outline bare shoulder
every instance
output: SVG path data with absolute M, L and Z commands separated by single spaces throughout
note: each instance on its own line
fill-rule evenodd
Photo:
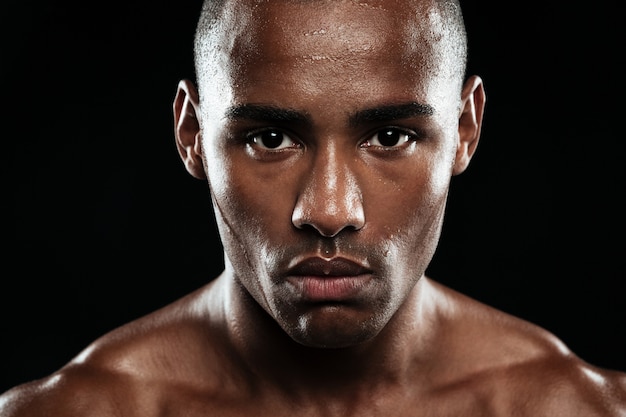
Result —
M 112 331 L 95 341 L 65 366 L 50 376 L 18 386 L 0 396 L 0 417 L 28 417 L 51 416 L 61 417 L 86 416 L 127 417 L 161 415 L 159 410 L 167 401 L 193 402 L 192 398 L 201 397 L 205 398 L 223 390 L 226 356 L 223 352 L 228 350 L 220 345 L 224 339 L 211 325 L 212 319 L 206 312 L 198 310 L 193 295 Z
M 600 416 L 605 417 L 626 416 L 626 373 L 597 367 L 584 361 L 573 352 L 555 335 L 536 325 L 483 304 L 434 282 L 435 291 L 440 291 L 446 301 L 447 316 L 451 329 L 449 337 L 457 375 L 465 375 L 464 380 L 455 380 L 456 385 L 471 389 L 494 409 L 501 410 L 494 415 L 510 415 L 587 417 Z
M 525 404 L 529 411 L 528 415 L 559 415 L 589 417 L 619 417 L 626 416 L 626 374 L 613 370 L 599 368 L 582 360 L 572 353 L 567 354 L 558 353 L 547 355 L 534 361 L 514 367 L 507 375 L 503 375 L 502 380 L 515 387 L 518 394 L 513 404 Z
M 120 411 L 116 409 L 116 404 L 118 392 L 125 392 L 124 380 L 115 376 L 113 373 L 100 371 L 84 366 L 69 366 L 45 378 L 17 386 L 0 396 L 0 417 L 40 417 L 48 416 L 71 417 L 75 416 L 114 417 L 121 416 Z

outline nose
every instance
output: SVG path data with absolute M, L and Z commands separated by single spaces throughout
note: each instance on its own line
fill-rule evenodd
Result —
M 293 225 L 299 229 L 313 228 L 321 235 L 325 237 L 334 237 L 344 229 L 359 230 L 364 226 L 365 220 L 362 198 L 362 193 L 355 175 L 346 158 L 342 159 L 335 150 L 318 151 L 314 161 L 313 168 L 304 180 L 293 211 L 292 218 Z

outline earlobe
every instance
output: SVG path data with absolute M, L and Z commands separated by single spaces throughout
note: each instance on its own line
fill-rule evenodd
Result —
M 173 106 L 175 134 L 176 143 L 179 154 L 188 172 L 193 176 L 199 179 L 206 179 L 202 158 L 200 126 L 197 118 L 199 107 L 198 93 L 194 85 L 189 80 L 182 80 L 179 83 Z
M 459 119 L 459 140 L 453 170 L 453 175 L 458 175 L 466 170 L 475 151 L 479 141 L 486 98 L 483 83 L 481 78 L 477 76 L 472 76 L 466 82 L 462 90 L 461 105 L 461 113 Z

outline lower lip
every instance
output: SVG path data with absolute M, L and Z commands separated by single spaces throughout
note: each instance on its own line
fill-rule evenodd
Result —
M 357 296 L 372 278 L 370 274 L 362 274 L 364 275 L 346 276 L 292 276 L 287 279 L 295 288 L 298 293 L 307 301 L 321 302 L 326 301 L 346 301 Z

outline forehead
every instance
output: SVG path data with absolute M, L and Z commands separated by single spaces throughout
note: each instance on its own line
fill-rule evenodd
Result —
M 231 2 L 227 8 L 227 18 L 225 22 L 233 34 L 243 30 L 247 33 L 255 35 L 241 39 L 246 41 L 267 40 L 280 41 L 284 48 L 308 46 L 317 46 L 318 50 L 323 51 L 330 47 L 349 48 L 369 43 L 373 46 L 393 38 L 400 40 L 410 33 L 418 33 L 411 28 L 420 22 L 415 17 L 418 8 L 425 9 L 424 4 L 420 7 L 413 6 L 399 7 L 397 2 L 387 2 L 382 5 L 341 0 L 329 1 L 272 1 L 250 4 L 246 1 Z
M 433 48 L 442 37 L 443 27 L 433 5 L 428 1 L 375 1 L 333 0 L 329 1 L 311 0 L 268 0 L 264 1 L 245 0 L 226 2 L 221 26 L 222 46 L 231 59 L 259 57 L 275 59 L 287 58 L 296 61 L 357 58 L 360 54 L 389 50 L 403 60 L 417 53 L 424 53 Z
M 431 0 L 369 1 L 365 2 L 349 0 L 227 0 L 214 42 L 217 53 L 218 71 L 224 72 L 230 86 L 237 86 L 237 92 L 265 91 L 269 88 L 296 91 L 304 89 L 306 93 L 348 90 L 354 94 L 381 91 L 391 87 L 408 95 L 418 91 L 424 93 L 433 86 L 432 80 L 444 78 L 445 68 L 441 44 L 445 41 L 445 25 Z

